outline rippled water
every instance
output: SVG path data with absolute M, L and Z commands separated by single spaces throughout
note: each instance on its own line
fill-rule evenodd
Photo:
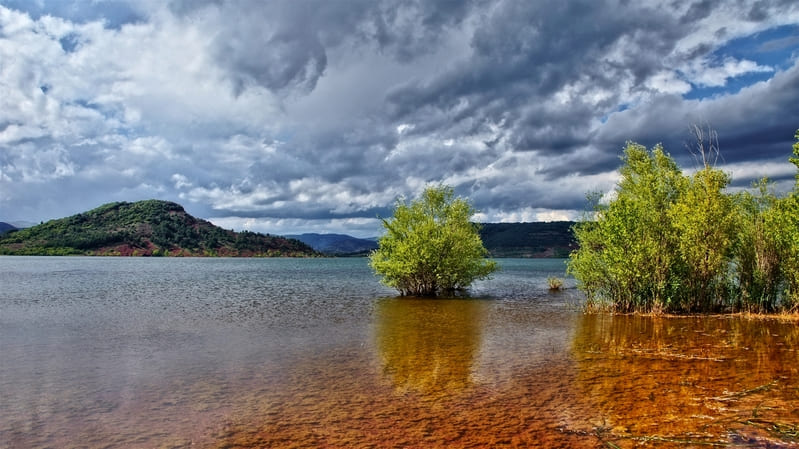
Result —
M 373 277 L 364 259 L 193 259 L 0 257 L 0 447 L 209 447 L 601 447 L 733 445 L 778 447 L 791 444 L 799 434 L 799 379 L 796 348 L 799 332 L 793 323 L 771 320 L 716 317 L 675 319 L 581 314 L 577 306 L 581 296 L 572 288 L 555 294 L 547 291 L 546 276 L 563 276 L 564 260 L 500 260 L 503 270 L 492 279 L 476 284 L 468 298 L 437 300 L 397 298 Z

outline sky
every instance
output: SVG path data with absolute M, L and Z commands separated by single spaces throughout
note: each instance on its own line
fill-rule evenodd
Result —
M 697 168 L 689 126 L 697 124 L 717 131 L 720 150 L 717 166 L 732 174 L 734 189 L 767 175 L 780 190 L 792 187 L 796 168 L 787 161 L 799 122 L 799 2 L 775 0 L 686 1 L 374 0 L 0 0 L 0 221 L 44 221 L 76 214 L 108 202 L 159 199 L 180 202 L 189 213 L 229 229 L 285 234 L 339 232 L 361 237 L 376 236 L 398 198 L 413 198 L 429 185 L 446 184 L 473 204 L 480 222 L 521 222 L 578 219 L 586 207 L 586 193 L 613 191 L 625 142 L 634 141 L 650 147 L 660 142 L 687 173 Z

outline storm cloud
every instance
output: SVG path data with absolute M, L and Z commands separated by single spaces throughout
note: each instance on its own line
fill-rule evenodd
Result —
M 571 1 L 554 3 L 504 0 L 468 1 L 287 1 L 225 0 L 156 2 L 129 1 L 70 2 L 60 1 L 25 2 L 0 0 L 0 220 L 39 221 L 69 215 L 109 202 L 156 198 L 181 202 L 189 212 L 226 227 L 275 233 L 346 232 L 364 237 L 379 233 L 379 216 L 387 216 L 396 198 L 416 196 L 427 184 L 446 183 L 474 203 L 482 221 L 528 221 L 578 218 L 588 191 L 610 191 L 616 182 L 621 150 L 628 139 L 650 146 L 660 142 L 689 171 L 695 162 L 687 148 L 689 124 L 707 124 L 718 132 L 722 153 L 719 165 L 732 173 L 738 187 L 765 175 L 787 184 L 795 174 L 787 160 L 799 118 L 799 6 L 790 1 L 686 2 Z

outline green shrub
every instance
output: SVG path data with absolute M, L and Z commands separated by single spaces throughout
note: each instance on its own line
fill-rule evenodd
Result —
M 479 235 L 477 226 L 469 221 L 475 211 L 466 200 L 454 197 L 454 191 L 451 187 L 440 186 L 427 188 L 419 199 L 408 203 L 398 200 L 392 219 L 382 220 L 387 233 L 378 240 L 379 248 L 370 255 L 370 264 L 377 274 L 381 275 L 384 284 L 397 289 L 401 295 L 430 296 L 465 288 L 475 280 L 487 277 L 496 270 L 496 263 L 486 259 L 487 254 Z
M 768 183 L 765 179 L 755 186 L 757 193 L 731 194 L 725 191 L 731 180 L 729 175 L 709 165 L 706 153 L 702 153 L 704 166 L 691 176 L 684 175 L 671 157 L 658 146 L 649 151 L 637 144 L 628 143 L 624 153 L 621 177 L 612 200 L 605 205 L 594 197 L 592 214 L 574 226 L 574 233 L 580 247 L 569 256 L 568 271 L 578 280 L 578 287 L 586 293 L 588 304 L 623 312 L 699 312 L 744 310 L 768 312 L 780 309 L 795 310 L 799 307 L 799 173 L 794 191 L 780 199 L 768 191 Z M 799 168 L 799 141 L 793 147 L 794 157 L 789 160 Z

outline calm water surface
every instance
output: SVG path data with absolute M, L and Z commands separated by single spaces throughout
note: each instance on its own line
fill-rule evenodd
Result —
M 41 447 L 129 448 L 372 447 L 705 447 L 709 445 L 749 447 L 792 447 L 799 438 L 799 328 L 791 322 L 723 317 L 673 318 L 585 315 L 579 312 L 580 295 L 572 288 L 560 293 L 547 292 L 546 276 L 564 276 L 564 260 L 500 260 L 503 270 L 491 280 L 477 283 L 468 298 L 446 300 L 398 299 L 371 274 L 365 259 L 193 259 L 0 257 L 0 448 Z

